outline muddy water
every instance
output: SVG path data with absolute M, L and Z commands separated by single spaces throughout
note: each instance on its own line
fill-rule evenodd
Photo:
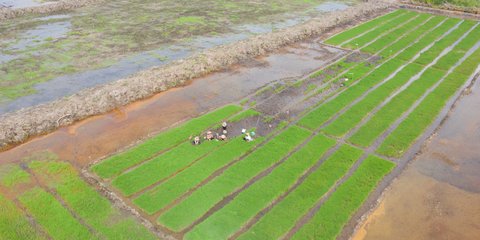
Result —
M 126 57 L 107 67 L 57 77 L 46 82 L 36 84 L 32 87 L 35 91 L 34 94 L 21 97 L 11 101 L 6 100 L 0 103 L 0 114 L 11 112 L 24 108 L 52 101 L 67 96 L 71 95 L 83 89 L 110 82 L 129 76 L 139 71 L 147 69 L 154 66 L 160 66 L 175 60 L 179 60 L 213 47 L 242 40 L 254 35 L 268 33 L 278 29 L 282 29 L 293 26 L 306 21 L 310 19 L 317 14 L 327 12 L 342 10 L 348 8 L 348 4 L 341 2 L 325 2 L 315 7 L 312 14 L 303 16 L 286 15 L 284 20 L 273 22 L 266 24 L 246 24 L 233 27 L 232 32 L 215 36 L 202 36 L 196 37 L 191 40 L 165 46 L 158 49 L 139 53 Z M 42 25 L 23 34 L 17 39 L 17 43 L 13 44 L 7 49 L 14 52 L 20 50 L 29 49 L 46 42 L 45 39 L 52 41 L 65 36 L 71 29 L 70 20 L 67 15 L 59 15 L 55 18 L 66 18 L 65 21 L 61 21 L 56 23 L 50 23 Z M 14 55 L 0 53 L 0 64 L 9 62 L 19 57 Z M 46 20 L 44 17 L 37 20 Z
M 111 154 L 140 139 L 145 137 L 181 120 L 238 100 L 269 83 L 287 78 L 299 77 L 321 66 L 326 62 L 338 57 L 343 53 L 339 50 L 322 46 L 314 41 L 285 48 L 278 52 L 242 65 L 235 66 L 228 70 L 210 75 L 194 81 L 188 86 L 171 90 L 157 95 L 152 98 L 129 105 L 123 109 L 104 115 L 91 118 L 68 127 L 60 129 L 46 136 L 40 137 L 0 154 L 1 163 L 16 161 L 35 152 L 49 150 L 59 155 L 61 159 L 72 161 L 76 166 L 81 167 L 103 156 Z
M 354 240 L 400 239 L 479 239 L 480 235 L 480 113 L 480 82 L 477 78 L 471 94 L 461 99 L 442 127 L 426 146 L 422 152 L 393 183 L 378 207 L 354 236 Z

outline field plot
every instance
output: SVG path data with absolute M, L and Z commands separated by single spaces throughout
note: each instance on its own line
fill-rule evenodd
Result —
M 446 106 L 479 69 L 480 57 L 480 25 L 475 21 L 444 17 L 404 10 L 397 10 L 333 36 L 323 43 L 349 49 L 349 54 L 334 63 L 297 82 L 260 90 L 253 98 L 242 101 L 243 106 L 231 105 L 216 110 L 167 130 L 132 148 L 91 166 L 90 170 L 113 191 L 164 232 L 177 238 L 190 239 L 335 239 L 384 178 L 401 162 L 407 161 L 412 157 L 405 154 L 418 140 Z M 188 141 L 188 137 L 210 130 L 218 131 L 221 121 L 232 122 L 228 141 L 206 141 L 196 147 Z M 288 96 L 289 103 L 282 110 L 292 110 L 293 114 L 285 116 L 285 112 L 272 113 L 268 106 L 276 96 Z M 32 163 L 31 171 L 42 179 L 53 178 L 49 182 L 63 182 L 61 177 L 45 174 L 46 170 Z M 71 207 L 86 224 L 98 225 L 91 212 L 83 212 L 72 203 Z M 247 128 L 258 132 L 253 142 L 245 142 L 236 128 Z M 58 188 L 57 195 L 69 202 L 69 193 Z M 96 228 L 95 234 L 109 234 L 107 230 Z M 40 190 L 25 195 L 41 197 Z M 8 202 L 4 208 L 11 212 Z
M 407 153 L 418 141 L 479 69 L 480 57 L 480 26 L 478 22 L 402 10 L 397 10 L 326 39 L 323 43 L 347 49 L 344 57 L 303 79 L 260 90 L 252 97 L 237 104 L 227 105 L 172 127 L 135 146 L 95 163 L 88 170 L 111 191 L 162 232 L 181 239 L 335 239 L 384 178 L 393 169 L 411 158 Z M 117 208 L 99 192 L 86 182 L 74 167 L 49 155 L 40 155 L 0 167 L 0 239 L 156 239 L 157 235 L 143 226 L 130 212 Z M 198 146 L 192 145 L 189 137 L 199 135 L 209 130 L 219 133 L 223 120 L 229 123 L 227 141 L 204 141 Z M 242 138 L 241 128 L 256 132 L 255 141 L 245 142 Z M 194 18 L 182 18 L 179 23 L 188 24 L 199 20 Z

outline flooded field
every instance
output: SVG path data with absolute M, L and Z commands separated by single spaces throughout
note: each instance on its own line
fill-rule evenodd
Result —
M 117 80 L 142 70 L 177 60 L 216 46 L 241 40 L 253 35 L 270 32 L 300 23 L 326 12 L 344 9 L 354 3 L 350 1 L 327 2 L 323 1 L 267 1 L 257 4 L 248 1 L 231 3 L 214 0 L 191 2 L 186 6 L 179 7 L 178 2 L 170 1 L 120 1 L 106 1 L 101 4 L 80 8 L 72 12 L 42 17 L 32 15 L 0 22 L 0 32 L 4 33 L 0 38 L 0 114 L 46 102 L 70 95 L 82 89 Z
M 480 164 L 480 112 L 475 110 L 480 108 L 480 79 L 477 79 L 470 94 L 465 96 L 458 102 L 446 121 L 439 130 L 424 147 L 421 154 L 417 156 L 402 174 L 393 182 L 376 208 L 352 239 L 356 240 L 397 239 L 477 239 L 480 234 Z

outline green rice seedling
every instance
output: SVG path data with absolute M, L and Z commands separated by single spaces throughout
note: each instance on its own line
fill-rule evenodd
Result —
M 405 35 L 398 41 L 389 46 L 378 54 L 386 58 L 391 56 L 403 49 L 413 42 L 421 35 L 431 30 L 434 32 L 437 31 L 442 32 L 436 29 L 432 30 L 434 28 L 444 20 L 446 19 L 446 17 L 440 16 L 434 16 L 427 22 L 419 27 L 415 30 L 410 32 Z M 442 29 L 445 23 L 443 23 L 437 28 Z M 426 37 L 424 36 L 418 40 L 420 41 Z M 443 29 L 446 33 L 447 28 Z M 361 51 L 365 51 L 364 49 Z
M 301 227 L 291 239 L 336 239 L 338 235 L 351 217 L 363 203 L 367 198 L 371 191 L 373 191 L 382 178 L 391 171 L 394 167 L 393 163 L 374 156 L 369 156 L 364 161 L 353 174 L 353 175 L 337 188 L 328 199 L 323 204 L 310 221 Z
M 148 191 L 144 193 L 132 201 L 150 215 L 160 210 L 189 190 L 207 178 L 217 170 L 229 163 L 237 159 L 265 140 L 265 137 L 256 138 L 255 141 L 245 143 L 242 137 L 238 137 L 231 140 L 226 144 L 214 152 L 213 152 L 190 167 L 177 174 L 172 178 Z
M 129 196 L 167 177 L 184 168 L 196 160 L 222 146 L 225 142 L 209 141 L 205 141 L 201 144 L 195 147 L 191 142 L 186 142 L 173 149 L 146 162 L 136 168 L 121 175 L 114 179 L 113 178 L 112 184 L 115 188 L 119 189 L 124 195 Z
M 92 188 L 79 177 L 78 174 L 69 163 L 56 161 L 32 161 L 29 165 L 36 177 L 47 183 L 50 188 L 54 189 L 70 208 L 90 226 L 96 230 L 100 235 L 109 239 L 156 239 L 154 235 L 132 217 L 122 214 L 120 211 L 113 207 L 111 203 Z
M 325 41 L 325 43 L 333 45 L 338 45 L 363 33 L 372 29 L 373 28 L 386 23 L 393 20 L 398 16 L 406 13 L 408 11 L 402 10 L 397 10 L 388 14 L 381 16 L 362 24 L 333 36 Z
M 391 59 L 368 75 L 357 84 L 347 89 L 341 93 L 333 100 L 321 105 L 299 120 L 298 124 L 309 129 L 316 129 L 332 117 L 339 111 L 360 96 L 370 88 L 387 77 L 402 65 L 405 63 L 396 59 Z
M 63 239 L 67 240 L 72 239 L 98 239 L 98 237 L 91 234 L 88 229 L 73 217 L 52 195 L 37 187 L 36 187 L 21 195 L 19 198 L 20 202 L 25 206 L 27 210 L 34 218 L 53 239 Z
M 361 49 L 361 51 L 371 53 L 375 53 L 379 51 L 388 45 L 401 37 L 406 33 L 427 20 L 432 15 L 428 14 L 421 14 L 416 18 L 402 26 L 387 34 L 381 37 L 371 44 L 366 46 Z
M 394 92 L 408 82 L 412 77 L 423 69 L 423 66 L 413 63 L 408 65 L 403 69 L 394 77 L 369 94 L 363 99 L 353 106 L 322 130 L 326 134 L 339 137 L 342 136 L 357 125 L 362 119 L 378 105 L 380 104 Z
M 259 116 L 260 114 L 259 112 L 252 109 L 248 109 L 228 119 L 228 122 L 237 122 L 244 119 L 256 116 Z M 255 102 L 250 103 L 254 105 L 255 105 Z
M 371 145 L 383 132 L 387 130 L 389 126 L 413 105 L 415 101 L 421 97 L 428 89 L 444 76 L 445 72 L 430 68 L 422 74 L 419 79 L 414 82 L 405 90 L 400 93 L 384 106 L 364 125 L 353 135 L 349 139 L 349 141 L 356 145 L 366 147 Z
M 415 12 L 407 12 L 407 13 L 400 16 L 393 21 L 388 22 L 369 32 L 364 35 L 357 38 L 341 46 L 343 47 L 355 49 L 360 48 L 364 46 L 376 38 L 380 35 L 387 32 L 392 31 L 392 29 L 396 29 L 399 25 L 399 23 L 403 23 L 408 21 L 413 18 L 414 18 L 420 15 L 419 14 Z
M 252 240 L 279 239 L 288 232 L 303 215 L 307 213 L 310 208 L 344 175 L 345 175 L 359 157 L 362 155 L 363 151 L 348 145 L 343 145 L 321 164 L 319 168 L 306 178 L 304 182 L 277 204 L 246 232 L 241 235 L 238 239 L 245 240 Z
M 31 240 L 35 240 L 46 239 L 41 236 L 29 222 L 26 216 L 15 206 L 13 202 L 0 195 L 0 240 L 23 240 L 27 239 Z
M 22 169 L 21 169 L 19 165 L 11 164 L 6 164 L 1 166 L 0 167 L 0 184 L 8 188 L 12 188 L 17 184 L 30 182 L 30 176 L 27 172 Z
M 407 60 L 411 59 L 423 49 L 432 43 L 432 40 L 438 39 L 439 38 L 448 31 L 461 21 L 462 20 L 449 18 L 442 25 L 430 32 L 425 35 L 421 40 L 404 50 L 397 56 L 399 59 L 407 61 Z M 388 48 L 383 51 L 385 52 L 389 49 Z
M 185 235 L 185 239 L 226 239 L 233 234 L 257 213 L 290 188 L 303 173 L 315 164 L 328 149 L 335 145 L 335 141 L 322 135 L 317 135 L 303 147 L 298 151 L 291 155 L 286 161 L 276 168 L 267 176 L 256 182 L 247 189 L 236 196 L 234 200 L 198 225 L 190 232 Z
M 246 183 L 253 177 L 273 164 L 280 160 L 298 145 L 307 139 L 311 132 L 298 127 L 292 126 L 283 132 L 236 164 L 229 168 L 221 175 L 199 188 L 191 195 L 180 203 L 169 210 L 159 217 L 158 222 L 163 225 L 174 231 L 178 231 L 187 227 L 200 217 L 223 198 Z
M 197 118 L 195 118 L 177 127 L 173 128 L 161 133 L 154 137 L 122 153 L 113 156 L 93 166 L 92 171 L 102 178 L 110 178 L 139 163 L 155 154 L 185 141 L 190 136 L 198 133 L 204 130 L 208 127 L 225 119 L 237 112 L 241 111 L 242 107 L 234 105 L 229 105 Z
M 444 50 L 450 46 L 454 43 L 459 39 L 469 30 L 473 27 L 475 23 L 470 21 L 466 21 L 461 24 L 460 24 L 458 28 L 454 30 L 448 35 L 444 37 L 444 38 L 437 42 L 427 51 L 421 54 L 419 58 L 414 61 L 419 64 L 426 65 L 431 62 Z
M 399 157 L 403 155 L 406 151 L 435 119 L 450 99 L 461 86 L 465 83 L 478 66 L 480 59 L 480 50 L 478 50 L 461 64 L 470 67 L 469 71 L 471 74 L 465 75 L 455 71 L 448 75 L 445 80 L 420 103 L 414 110 L 385 140 L 378 149 L 377 152 L 386 156 Z

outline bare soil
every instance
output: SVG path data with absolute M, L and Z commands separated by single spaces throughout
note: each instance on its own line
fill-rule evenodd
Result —
M 71 10 L 88 5 L 98 3 L 103 0 L 63 0 L 43 5 L 23 8 L 12 8 L 0 7 L 0 21 L 2 20 L 14 18 L 22 16 L 28 14 L 48 14 L 58 12 Z

